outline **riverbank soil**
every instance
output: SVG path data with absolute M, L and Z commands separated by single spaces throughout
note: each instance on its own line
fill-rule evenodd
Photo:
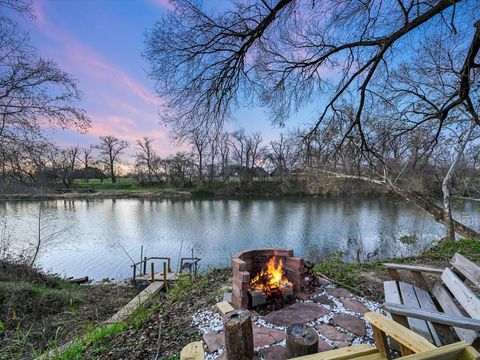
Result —
M 45 274 L 24 264 L 14 264 L 0 261 L 0 359 L 28 359 L 33 358 L 51 347 L 68 341 L 106 320 L 132 299 L 139 291 L 129 285 L 104 283 L 106 284 L 84 285 L 72 284 L 56 276 Z

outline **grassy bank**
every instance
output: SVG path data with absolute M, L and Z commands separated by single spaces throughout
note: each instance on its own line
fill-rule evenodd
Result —
M 124 322 L 101 327 L 90 331 L 82 338 L 75 341 L 64 351 L 55 355 L 53 359 L 58 360 L 81 359 L 133 359 L 142 358 L 177 359 L 181 348 L 189 342 L 201 338 L 198 332 L 191 324 L 192 316 L 195 312 L 215 304 L 222 294 L 221 288 L 230 281 L 230 270 L 213 270 L 192 280 L 186 279 L 177 282 L 165 293 L 157 293 L 148 307 L 141 307 Z
M 56 276 L 45 274 L 24 264 L 0 262 L 0 359 L 28 359 L 36 356 L 49 348 L 74 338 L 78 334 L 95 328 L 97 324 L 111 316 L 138 292 L 131 287 L 117 284 L 79 285 L 70 283 Z
M 383 281 L 388 280 L 389 277 L 383 264 L 386 260 L 361 263 L 347 263 L 342 261 L 341 254 L 336 254 L 329 259 L 321 263 L 316 265 L 315 269 L 322 274 L 357 293 L 375 299 L 381 300 L 383 297 Z M 413 264 L 425 264 L 436 267 L 445 267 L 453 255 L 458 252 L 475 262 L 480 262 L 480 240 L 474 239 L 460 239 L 456 241 L 448 241 L 444 240 L 437 243 L 431 248 L 423 252 L 417 257 L 395 258 L 387 262 L 393 262 Z

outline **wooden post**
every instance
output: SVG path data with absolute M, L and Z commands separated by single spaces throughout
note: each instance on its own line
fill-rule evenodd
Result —
M 144 257 L 143 264 L 143 272 L 144 276 L 146 274 L 147 262 L 147 257 Z
M 163 278 L 165 292 L 167 289 L 167 265 L 164 261 L 163 266 Z
M 225 348 L 226 359 L 231 360 L 236 360 L 253 359 L 254 353 L 253 332 L 250 311 L 235 310 L 230 312 L 225 315 L 224 320 Z
M 303 324 L 298 323 L 294 323 L 287 327 L 287 359 L 294 358 L 306 355 L 318 353 L 318 336 L 312 327 L 307 326 Z
M 155 280 L 154 264 L 153 260 L 151 263 L 151 282 L 154 282 Z
M 171 272 L 171 260 L 172 259 L 168 258 L 168 272 Z
M 134 286 L 136 283 L 136 267 L 134 264 L 133 269 L 133 279 L 132 279 Z

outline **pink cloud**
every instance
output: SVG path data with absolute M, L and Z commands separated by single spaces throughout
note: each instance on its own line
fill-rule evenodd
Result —
M 92 127 L 89 132 L 80 142 L 84 144 L 97 142 L 97 137 L 112 134 L 130 142 L 132 146 L 130 152 L 134 152 L 133 148 L 136 141 L 144 136 L 155 138 L 155 147 L 162 156 L 175 151 L 168 137 L 168 130 L 158 125 L 158 108 L 164 104 L 161 98 L 155 96 L 153 92 L 138 81 L 130 76 L 119 66 L 106 59 L 91 47 L 72 36 L 67 30 L 57 25 L 47 17 L 41 1 L 34 1 L 34 13 L 36 17 L 35 26 L 40 33 L 54 43 L 55 47 L 50 49 L 49 56 L 55 58 L 62 68 L 81 78 L 81 86 L 86 100 L 90 99 L 91 103 L 87 110 L 92 119 Z
M 174 6 L 173 5 L 170 1 L 171 0 L 151 0 L 152 3 L 159 6 L 164 9 L 172 11 L 174 10 Z

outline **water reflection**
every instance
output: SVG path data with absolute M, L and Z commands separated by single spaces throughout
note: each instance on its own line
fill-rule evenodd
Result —
M 240 249 L 267 247 L 292 247 L 296 254 L 318 261 L 338 251 L 343 252 L 345 259 L 350 261 L 398 256 L 415 255 L 444 233 L 444 228 L 421 211 L 405 203 L 385 198 L 339 199 L 299 199 L 287 198 L 271 200 L 158 200 L 68 200 L 46 201 L 42 204 L 49 212 L 59 228 L 65 228 L 53 245 L 41 254 L 40 262 L 47 269 L 70 276 L 89 276 L 99 280 L 106 277 L 120 279 L 130 276 L 130 260 L 125 251 L 135 260 L 139 260 L 142 245 L 147 256 L 168 256 L 172 258 L 172 267 L 177 268 L 178 259 L 182 256 L 190 256 L 193 249 L 195 255 L 203 258 L 202 267 L 228 265 L 232 254 Z M 18 248 L 35 239 L 35 215 L 38 211 L 39 202 L 6 202 L 0 204 L 0 212 L 6 219 L 7 227 Z M 480 203 L 462 202 L 457 204 L 455 216 L 471 226 L 478 228 L 480 223 Z M 403 243 L 398 240 L 403 237 L 415 238 L 414 243 Z

